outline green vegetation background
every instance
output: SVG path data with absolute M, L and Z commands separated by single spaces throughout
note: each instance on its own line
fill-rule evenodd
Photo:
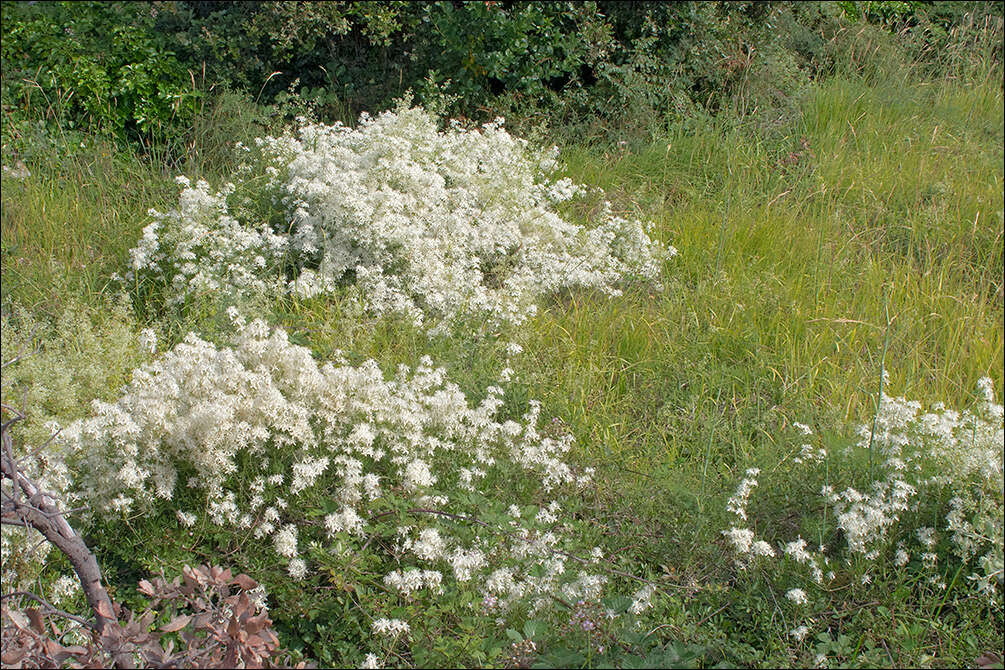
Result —
M 963 408 L 973 405 L 976 379 L 989 375 L 999 399 L 1003 390 L 1003 185 L 1002 3 L 845 2 L 841 3 L 479 2 L 458 3 L 4 2 L 2 24 L 2 164 L 31 172 L 21 180 L 4 173 L 2 197 L 3 357 L 28 340 L 41 350 L 3 392 L 29 402 L 38 438 L 45 418 L 81 416 L 92 398 L 113 398 L 136 361 L 127 339 L 151 324 L 172 344 L 191 328 L 212 336 L 224 319 L 208 313 L 171 321 L 140 303 L 116 303 L 108 278 L 123 269 L 151 207 L 170 208 L 178 172 L 220 183 L 230 168 L 233 142 L 276 130 L 296 116 L 353 123 L 360 110 L 381 111 L 409 90 L 430 110 L 476 122 L 504 115 L 511 132 L 560 145 L 568 177 L 606 190 L 616 209 L 657 222 L 658 236 L 680 249 L 664 293 L 629 292 L 619 301 L 583 294 L 556 296 L 524 331 L 521 389 L 574 432 L 578 459 L 598 468 L 598 487 L 581 512 L 596 520 L 597 543 L 620 556 L 619 569 L 682 584 L 680 596 L 655 615 L 663 623 L 646 644 L 692 646 L 691 663 L 802 666 L 824 653 L 835 666 L 971 665 L 983 652 L 1003 649 L 1003 616 L 959 587 L 936 592 L 911 574 L 892 570 L 870 585 L 848 584 L 812 613 L 827 636 L 795 645 L 766 578 L 736 575 L 719 531 L 727 521 L 723 504 L 749 465 L 765 469 L 762 525 L 796 524 L 821 483 L 787 479 L 785 461 L 797 447 L 785 432 L 796 420 L 813 426 L 833 444 L 849 443 L 852 427 L 874 413 L 881 367 L 890 373 L 891 394 Z M 97 530 L 91 539 L 114 589 L 160 569 L 231 553 L 274 594 L 272 612 L 290 645 L 322 663 L 335 663 L 360 634 L 349 593 L 297 591 L 267 566 L 267 552 L 240 552 L 238 537 L 222 533 L 197 544 L 140 520 Z M 430 353 L 470 393 L 482 393 L 502 357 L 492 346 L 455 338 L 434 341 L 398 323 L 345 318 L 339 304 L 272 304 L 268 316 L 321 356 L 337 348 L 392 368 Z M 460 642 L 437 648 L 429 663 L 481 658 Z

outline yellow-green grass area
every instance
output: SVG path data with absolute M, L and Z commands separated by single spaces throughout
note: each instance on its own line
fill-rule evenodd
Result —
M 612 158 L 574 149 L 565 152 L 569 176 L 613 193 L 615 208 L 655 221 L 659 237 L 680 251 L 667 265 L 664 291 L 630 290 L 619 299 L 577 295 L 555 299 L 527 331 L 534 389 L 551 411 L 574 422 L 591 456 L 635 463 L 644 469 L 670 467 L 708 437 L 702 416 L 710 412 L 728 423 L 774 411 L 784 422 L 834 420 L 848 423 L 865 422 L 873 413 L 882 369 L 890 374 L 886 393 L 962 407 L 972 405 L 977 379 L 988 375 L 1001 395 L 1003 358 L 1003 170 L 1001 85 L 991 81 L 976 85 L 952 81 L 892 88 L 837 78 L 815 86 L 805 105 L 803 118 L 786 145 L 769 147 L 737 132 L 715 129 L 671 137 L 635 154 Z M 713 442 L 732 444 L 729 460 L 740 466 L 752 457 L 757 431 L 723 431 Z
M 816 84 L 804 102 L 802 118 L 786 140 L 769 145 L 744 132 L 712 125 L 697 132 L 673 134 L 640 151 L 609 156 L 574 147 L 564 152 L 568 174 L 575 180 L 602 187 L 621 211 L 655 222 L 658 236 L 680 251 L 667 265 L 664 290 L 628 289 L 622 298 L 572 294 L 555 298 L 524 334 L 523 381 L 549 414 L 566 422 L 577 438 L 578 456 L 597 467 L 606 535 L 634 548 L 626 567 L 714 588 L 720 579 L 728 581 L 731 560 L 719 533 L 729 522 L 723 506 L 748 467 L 765 468 L 771 481 L 784 480 L 798 447 L 793 422 L 809 424 L 836 453 L 875 412 L 883 373 L 889 374 L 884 393 L 963 409 L 975 406 L 978 378 L 989 376 L 1000 399 L 1003 385 L 1003 105 L 1000 77 L 918 83 L 837 78 Z M 961 660 L 981 643 L 962 641 L 967 623 L 957 630 L 918 634 L 897 662 L 927 663 L 926 655 Z M 800 517 L 820 512 L 812 500 L 822 482 L 792 481 L 764 493 L 779 519 L 797 529 Z M 875 593 L 847 601 L 837 598 L 825 626 L 880 648 L 879 636 L 867 627 L 894 625 L 893 618 L 846 617 L 842 608 L 863 606 Z M 787 657 L 785 631 L 753 628 L 742 635 L 759 637 L 760 652 L 727 658 L 727 662 L 813 662 Z M 892 594 L 880 608 L 915 608 L 926 627 L 942 606 L 914 601 L 900 587 L 888 586 Z M 686 630 L 707 609 L 683 598 L 679 617 L 668 611 L 668 620 Z M 764 585 L 751 587 L 749 602 L 768 602 L 773 594 Z M 874 662 L 888 657 L 837 653 L 844 661 Z M 852 465 L 845 481 L 864 481 Z M 720 601 L 705 595 L 708 615 Z

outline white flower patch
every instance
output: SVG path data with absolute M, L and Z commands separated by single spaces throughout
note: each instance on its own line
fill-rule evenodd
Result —
M 306 125 L 294 136 L 257 139 L 269 188 L 277 199 L 276 228 L 237 221 L 229 212 L 232 185 L 213 195 L 204 181 L 193 187 L 185 177 L 177 209 L 155 216 L 132 253 L 132 269 L 167 286 L 169 303 L 182 303 L 191 295 L 211 291 L 241 292 L 284 291 L 305 299 L 332 293 L 348 282 L 356 283 L 371 313 L 396 313 L 436 331 L 466 312 L 476 314 L 491 328 L 503 323 L 519 324 L 536 313 L 536 296 L 569 287 L 589 287 L 617 296 L 625 279 L 635 276 L 656 285 L 663 261 L 677 252 L 649 237 L 651 226 L 617 216 L 606 205 L 589 228 L 574 224 L 559 216 L 555 206 L 583 194 L 584 189 L 567 178 L 555 178 L 557 149 L 539 151 L 503 130 L 501 119 L 472 131 L 454 125 L 439 132 L 435 118 L 420 108 L 401 108 L 372 117 L 362 114 L 358 127 Z M 288 281 L 279 268 L 295 267 L 295 275 Z
M 131 281 L 141 276 L 167 286 L 167 304 L 180 304 L 190 297 L 216 292 L 249 294 L 275 291 L 282 285 L 270 271 L 284 255 L 288 241 L 285 236 L 273 233 L 267 225 L 246 226 L 230 215 L 227 199 L 235 187 L 229 183 L 219 192 L 211 194 L 209 183 L 199 180 L 193 188 L 186 177 L 178 177 L 176 181 L 182 186 L 177 208 L 164 214 L 152 209 L 148 213 L 155 220 L 145 228 L 137 246 L 131 250 L 131 268 L 124 279 Z
M 880 407 L 871 425 L 860 426 L 858 449 L 879 455 L 875 479 L 865 492 L 849 486 L 837 491 L 830 483 L 819 490 L 846 542 L 848 555 L 860 557 L 868 565 L 888 555 L 893 566 L 904 569 L 912 560 L 906 543 L 911 541 L 922 566 L 931 571 L 948 559 L 974 566 L 967 576 L 977 591 L 996 603 L 1001 598 L 1005 514 L 1005 410 L 995 402 L 990 379 L 978 382 L 979 400 L 973 410 L 954 411 L 939 403 L 925 413 L 920 403 L 881 394 Z M 784 555 L 807 566 L 817 584 L 834 578 L 834 571 L 823 572 L 829 563 L 823 546 L 811 553 L 802 537 L 781 545 Z M 724 532 L 737 554 L 773 556 L 775 552 L 749 528 L 733 527 Z M 938 553 L 942 528 L 929 526 L 931 513 L 918 513 L 928 500 L 938 501 L 951 493 L 944 526 L 951 541 L 948 552 Z M 726 507 L 744 521 L 751 493 L 756 484 L 756 469 L 750 469 Z M 805 445 L 795 462 L 811 466 L 826 459 L 826 450 Z M 804 604 L 805 592 L 795 588 L 786 595 L 797 604 Z M 871 582 L 872 574 L 864 571 L 858 578 L 863 585 Z M 796 423 L 796 427 L 805 437 L 813 433 L 806 425 Z M 936 574 L 928 579 L 937 588 L 946 588 Z
M 425 562 L 387 574 L 387 587 L 409 598 L 426 599 L 453 585 L 493 575 L 507 585 L 499 606 L 506 609 L 520 600 L 549 603 L 572 581 L 578 593 L 592 594 L 604 584 L 589 575 L 568 575 L 560 551 L 576 551 L 559 498 L 589 482 L 589 474 L 574 474 L 563 459 L 573 438 L 553 439 L 541 435 L 537 403 L 520 420 L 500 420 L 504 389 L 495 385 L 477 406 L 426 357 L 414 370 L 402 365 L 389 379 L 373 360 L 354 367 L 343 361 L 318 363 L 306 348 L 292 344 L 284 331 L 255 320 L 246 324 L 236 313 L 228 315 L 238 330 L 230 347 L 217 346 L 192 335 L 137 371 L 116 402 L 95 404 L 93 414 L 66 427 L 60 437 L 78 471 L 88 473 L 75 484 L 74 495 L 97 513 L 156 513 L 158 501 L 205 496 L 205 515 L 176 510 L 172 514 L 180 524 L 206 523 L 239 530 L 265 543 L 283 559 L 293 580 L 306 579 L 319 546 L 329 546 L 332 561 L 347 561 L 359 551 L 383 552 L 382 543 L 369 543 L 375 520 L 386 517 L 389 503 L 403 516 L 393 558 Z M 540 513 L 523 515 L 513 499 L 494 499 L 500 481 L 531 491 Z M 503 517 L 499 534 L 473 538 L 469 531 L 482 528 L 486 504 Z M 470 473 L 468 490 L 461 496 L 464 471 Z

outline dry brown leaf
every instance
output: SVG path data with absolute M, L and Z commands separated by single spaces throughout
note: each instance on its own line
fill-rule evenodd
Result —
M 107 619 L 114 619 L 113 612 L 110 605 L 106 600 L 99 600 L 95 606 L 98 615 Z
M 44 621 L 39 610 L 34 608 L 26 608 L 25 613 L 30 621 L 33 629 L 40 634 L 45 634 L 45 630 Z
M 985 669 L 1002 666 L 1002 657 L 994 652 L 987 652 L 976 659 L 975 662 L 978 668 Z
M 251 590 L 257 587 L 258 583 L 248 575 L 242 573 L 233 578 L 232 582 L 244 590 Z
M 11 651 L 4 653 L 0 658 L 4 666 L 12 666 L 18 663 L 27 656 L 27 651 L 22 647 L 20 648 L 16 648 Z
M 143 579 L 138 584 L 138 590 L 145 595 L 152 597 L 157 593 L 150 581 Z
M 175 632 L 183 628 L 188 625 L 192 618 L 191 616 L 185 615 L 180 615 L 168 623 L 161 627 L 160 631 L 167 633 Z
M 270 622 L 266 613 L 263 613 L 257 616 L 249 618 L 245 623 L 245 627 L 248 632 L 252 634 L 256 634 L 269 624 Z

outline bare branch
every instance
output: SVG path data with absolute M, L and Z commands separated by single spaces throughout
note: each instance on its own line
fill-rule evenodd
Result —
M 95 616 L 94 628 L 101 637 L 118 634 L 119 626 L 110 597 L 102 584 L 101 572 L 96 559 L 83 540 L 70 526 L 57 506 L 57 497 L 49 492 L 42 491 L 36 483 L 19 471 L 13 448 L 9 427 L 16 419 L 3 423 L 0 433 L 0 469 L 3 477 L 11 479 L 13 483 L 12 489 L 15 496 L 19 487 L 27 499 L 24 504 L 14 497 L 7 497 L 0 521 L 5 524 L 30 526 L 39 532 L 50 542 L 66 555 L 78 577 L 89 605 Z M 111 650 L 116 668 L 135 668 L 131 655 L 120 650 Z
M 34 593 L 23 591 L 16 591 L 0 595 L 0 600 L 5 600 L 11 598 L 24 597 L 32 600 L 38 603 L 44 607 L 48 613 L 57 615 L 80 624 L 92 630 L 96 629 L 94 622 L 88 620 L 56 608 L 47 601 Z

